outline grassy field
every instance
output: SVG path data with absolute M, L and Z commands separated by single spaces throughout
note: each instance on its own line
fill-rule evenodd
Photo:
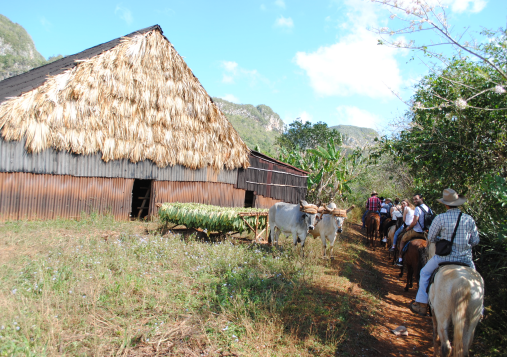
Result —
M 184 355 L 195 356 L 218 355 L 271 356 L 350 355 L 352 350 L 361 347 L 348 344 L 351 319 L 360 320 L 367 330 L 369 319 L 375 316 L 378 300 L 375 291 L 362 290 L 352 281 L 351 272 L 361 261 L 364 251 L 362 244 L 345 237 L 335 248 L 335 261 L 320 260 L 321 242 L 308 237 L 306 250 L 307 256 L 303 261 L 288 239 L 282 237 L 283 248 L 279 251 L 263 245 L 253 245 L 244 240 L 227 239 L 217 242 L 199 240 L 194 236 L 185 236 L 168 232 L 161 236 L 161 225 L 156 222 L 115 222 L 111 217 L 83 216 L 80 220 L 24 221 L 0 223 L 0 356 L 101 356 Z

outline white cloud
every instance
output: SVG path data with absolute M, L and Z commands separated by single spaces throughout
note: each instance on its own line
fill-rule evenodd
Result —
M 377 129 L 382 125 L 382 118 L 375 114 L 363 109 L 353 106 L 347 106 L 343 105 L 336 108 L 338 120 L 338 124 L 352 125 L 362 127 L 366 127 L 379 130 Z
M 281 8 L 285 9 L 286 7 L 284 0 L 277 0 L 273 3 L 277 6 Z
M 115 15 L 117 15 L 123 20 L 128 24 L 126 25 L 131 25 L 133 21 L 133 18 L 132 13 L 130 10 L 130 9 L 124 7 L 120 4 L 119 3 L 116 7 L 115 11 Z
M 254 87 L 260 83 L 271 85 L 271 82 L 265 77 L 259 73 L 256 69 L 250 70 L 240 67 L 237 62 L 231 61 L 222 61 L 219 65 L 223 68 L 222 79 L 222 83 L 233 84 L 237 81 L 245 80 L 249 83 L 250 87 Z
M 232 61 L 223 61 L 222 64 L 222 66 L 226 71 L 236 73 L 238 69 L 238 65 L 236 62 Z
M 377 46 L 377 36 L 366 30 L 360 30 L 355 33 L 344 37 L 338 42 L 332 45 L 320 47 L 317 51 L 311 53 L 301 52 L 296 53 L 295 61 L 298 66 L 305 70 L 310 79 L 311 86 L 317 94 L 324 96 L 347 96 L 358 94 L 374 98 L 383 98 L 392 96 L 390 89 L 398 91 L 402 83 L 400 71 L 395 56 L 396 50 L 385 46 Z
M 309 122 L 313 122 L 313 116 L 307 112 L 306 111 L 302 111 L 298 116 L 297 119 L 301 120 L 304 123 L 308 121 Z
M 348 96 L 357 94 L 375 98 L 386 98 L 391 97 L 391 89 L 398 92 L 403 82 L 395 55 L 403 53 L 398 50 L 384 46 L 377 45 L 378 36 L 366 28 L 378 23 L 377 15 L 378 11 L 371 3 L 348 0 L 346 10 L 348 21 L 341 27 L 349 30 L 348 34 L 343 36 L 334 44 L 327 46 L 323 46 L 313 52 L 297 52 L 294 59 L 295 63 L 304 70 L 309 77 L 311 86 L 318 95 L 325 96 Z
M 450 5 L 453 12 L 462 13 L 466 11 L 469 11 L 473 13 L 477 13 L 483 10 L 487 3 L 485 0 L 449 0 L 444 2 L 448 3 Z
M 46 31 L 50 31 L 50 30 L 52 27 L 52 23 L 45 18 L 46 17 L 41 17 L 40 20 L 41 25 L 43 26 Z
M 235 96 L 232 94 L 227 94 L 221 97 L 221 98 L 230 102 L 236 103 L 239 104 L 239 99 Z
M 284 16 L 280 16 L 275 22 L 274 26 L 277 27 L 288 29 L 292 29 L 294 26 L 293 20 L 290 17 L 286 18 Z

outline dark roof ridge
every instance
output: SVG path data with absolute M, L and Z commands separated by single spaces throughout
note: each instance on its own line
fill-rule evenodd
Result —
M 277 165 L 289 167 L 294 170 L 308 175 L 310 173 L 306 171 L 291 165 L 278 160 L 271 157 L 260 152 L 253 150 L 250 149 L 250 155 L 261 159 L 266 161 L 270 161 L 272 163 Z
M 7 78 L 0 82 L 0 104 L 11 97 L 16 97 L 40 86 L 47 80 L 47 76 L 54 76 L 63 72 L 68 69 L 72 68 L 77 65 L 76 60 L 81 60 L 91 58 L 103 52 L 111 49 L 120 43 L 122 38 L 128 37 L 132 37 L 138 34 L 143 34 L 157 29 L 162 35 L 164 33 L 159 25 L 154 25 L 133 32 L 129 34 L 95 46 L 75 54 L 67 56 L 61 59 L 33 69 L 19 75 Z

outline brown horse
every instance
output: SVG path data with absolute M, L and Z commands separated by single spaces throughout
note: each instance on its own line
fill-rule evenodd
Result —
M 380 228 L 381 236 L 382 240 L 384 238 L 387 238 L 388 231 L 387 227 L 392 220 L 392 219 L 393 218 L 390 217 L 386 218 Z
M 404 268 L 407 267 L 407 283 L 404 289 L 406 291 L 413 287 L 413 279 L 414 274 L 417 282 L 419 281 L 419 277 L 421 269 L 426 263 L 428 259 L 426 247 L 427 247 L 427 241 L 423 239 L 414 239 L 407 243 L 408 246 L 403 258 L 403 267 L 401 267 L 401 271 L 399 277 L 403 277 Z
M 374 249 L 374 243 L 378 236 L 378 232 L 380 225 L 380 218 L 378 214 L 373 212 L 371 212 L 366 216 L 365 221 L 365 223 L 367 231 L 367 235 L 368 245 L 371 245 Z

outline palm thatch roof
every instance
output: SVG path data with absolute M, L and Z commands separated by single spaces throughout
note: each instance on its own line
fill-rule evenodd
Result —
M 28 152 L 37 153 L 50 147 L 84 155 L 100 152 L 104 161 L 123 159 L 137 162 L 149 159 L 161 167 L 179 164 L 192 169 L 211 167 L 218 170 L 249 167 L 248 148 L 235 130 L 211 99 L 180 55 L 163 35 L 160 27 L 156 26 L 147 31 L 132 34 L 117 41 L 114 46 L 91 57 L 75 61 L 60 73 L 47 77 L 36 87 L 12 98 L 7 98 L 0 105 L 0 125 L 1 135 L 5 141 L 26 139 L 25 147 Z M 5 81 L 10 87 L 11 79 L 0 82 L 0 88 Z

